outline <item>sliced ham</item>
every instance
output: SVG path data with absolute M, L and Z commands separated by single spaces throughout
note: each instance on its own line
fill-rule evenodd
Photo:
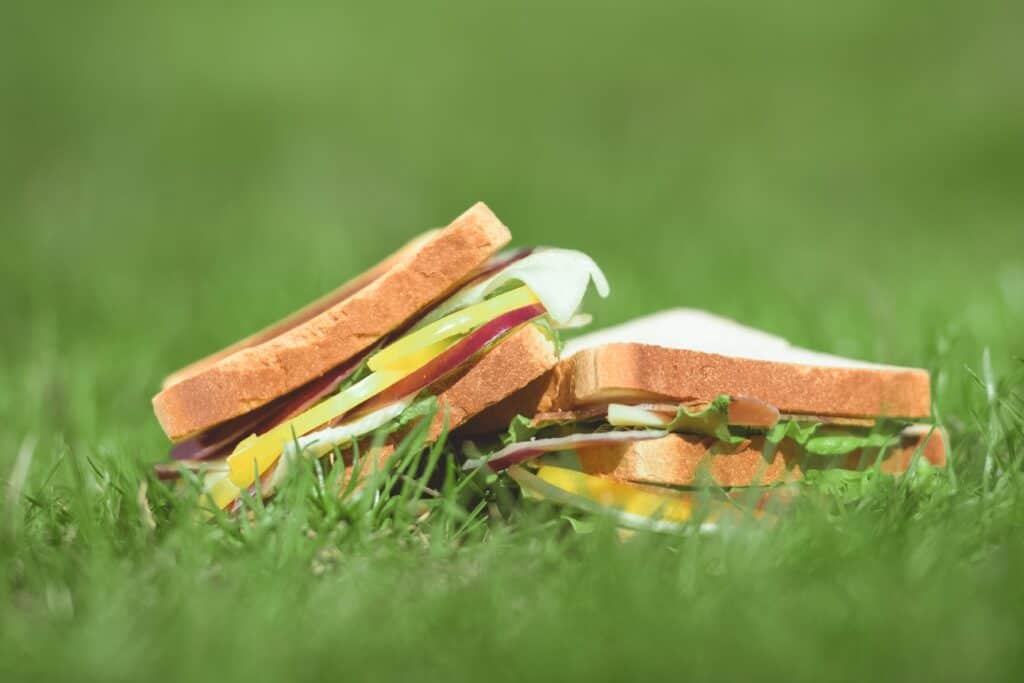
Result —
M 781 417 L 778 410 L 760 399 L 744 396 L 732 396 L 730 400 L 728 411 L 729 424 L 737 426 L 768 428 L 774 425 Z M 531 420 L 534 426 L 562 422 L 583 422 L 607 415 L 608 404 L 597 404 L 573 410 L 539 413 Z M 630 405 L 659 415 L 669 421 L 674 418 L 680 407 L 684 406 L 692 412 L 699 412 L 707 408 L 709 402 L 700 401 L 680 404 L 666 403 L 639 403 Z

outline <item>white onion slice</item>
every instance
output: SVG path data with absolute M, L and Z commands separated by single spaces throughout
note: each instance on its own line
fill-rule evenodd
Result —
M 336 446 L 348 445 L 352 441 L 377 429 L 399 416 L 411 403 L 411 399 L 405 399 L 391 404 L 348 423 L 319 430 L 290 441 L 286 444 L 282 457 L 294 457 L 300 451 L 317 458 L 327 454 Z
M 451 312 L 480 302 L 489 294 L 510 282 L 520 282 L 528 286 L 542 303 L 552 319 L 559 325 L 569 324 L 580 306 L 589 284 L 592 280 L 599 295 L 604 299 L 611 292 L 606 277 L 593 259 L 580 251 L 552 248 L 543 248 L 535 251 L 530 255 L 515 261 L 483 281 L 460 290 L 432 310 L 416 327 L 421 327 L 442 317 Z
M 659 413 L 635 406 L 619 404 L 609 404 L 607 408 L 607 422 L 614 426 L 638 426 L 656 428 L 663 428 L 671 423 L 672 418 Z

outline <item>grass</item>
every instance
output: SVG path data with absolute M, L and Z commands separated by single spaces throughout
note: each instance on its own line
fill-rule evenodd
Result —
M 800 1 L 779 7 L 755 4 L 487 7 L 479 3 L 370 10 L 288 4 L 238 12 L 177 4 L 18 5 L 5 12 L 0 47 L 0 216 L 3 343 L 0 347 L 0 678 L 6 680 L 184 678 L 531 678 L 1018 679 L 1024 615 L 1022 512 L 1024 261 L 1021 253 L 1024 93 L 1019 86 L 1020 11 L 1004 3 L 859 3 L 835 7 Z M 527 506 L 487 519 L 449 486 L 420 506 L 403 497 L 351 500 L 295 495 L 257 510 L 252 523 L 199 523 L 146 477 L 167 447 L 147 404 L 162 375 L 325 292 L 424 227 L 443 222 L 481 198 L 511 225 L 517 242 L 584 248 L 606 269 L 613 297 L 589 306 L 601 325 L 677 304 L 705 308 L 822 350 L 931 370 L 936 415 L 952 434 L 952 468 L 810 489 L 775 527 L 743 519 L 715 534 L 639 535 L 624 543 L 605 525 L 576 534 L 555 510 Z M 143 482 L 152 516 L 138 503 Z

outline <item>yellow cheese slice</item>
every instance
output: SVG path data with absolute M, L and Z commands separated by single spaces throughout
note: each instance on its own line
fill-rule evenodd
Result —
M 650 491 L 633 484 L 606 479 L 559 467 L 541 466 L 534 476 L 519 468 L 510 468 L 509 473 L 516 481 L 529 487 L 535 479 L 554 489 L 553 491 L 544 486 L 534 487 L 536 493 L 555 502 L 584 507 L 597 506 L 620 514 L 655 522 L 682 523 L 691 518 L 694 506 L 690 496 L 686 494 L 667 491 L 663 494 Z

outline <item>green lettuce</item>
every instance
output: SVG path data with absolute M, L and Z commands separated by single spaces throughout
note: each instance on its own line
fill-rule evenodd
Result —
M 504 446 L 532 439 L 539 432 L 539 427 L 534 426 L 531 419 L 521 415 L 516 415 L 512 420 L 505 434 L 501 437 L 501 441 Z
M 746 437 L 732 434 L 729 430 L 728 417 L 728 409 L 731 399 L 726 395 L 721 395 L 701 410 L 693 411 L 684 406 L 679 407 L 675 415 L 667 425 L 661 428 L 666 430 L 698 434 L 709 436 L 732 445 L 742 443 Z M 511 422 L 506 432 L 500 439 L 503 445 L 530 440 L 547 428 L 564 427 L 572 423 L 553 421 L 538 425 L 524 415 L 517 415 Z M 601 430 L 615 428 L 603 424 L 596 429 Z
M 556 357 L 560 357 L 564 349 L 565 343 L 558 331 L 552 324 L 547 316 L 541 316 L 531 322 L 536 326 L 552 341 L 556 349 Z
M 728 410 L 731 401 L 728 395 L 720 395 L 701 410 L 693 411 L 682 405 L 664 429 L 671 432 L 679 432 L 709 436 L 729 445 L 740 445 L 753 434 L 764 434 L 767 441 L 776 446 L 787 439 L 797 443 L 807 454 L 821 456 L 841 456 L 863 449 L 880 449 L 889 447 L 898 441 L 900 432 L 905 425 L 898 422 L 880 422 L 874 430 L 869 432 L 853 428 L 846 429 L 818 422 L 809 423 L 792 420 L 781 420 L 765 432 L 743 429 L 741 434 L 735 434 L 729 429 Z M 565 425 L 557 422 L 536 426 L 530 418 L 518 414 L 511 422 L 501 441 L 503 445 L 531 440 L 545 428 Z
M 668 431 L 700 434 L 714 437 L 723 442 L 733 445 L 738 445 L 744 441 L 745 437 L 732 434 L 729 429 L 728 414 L 728 408 L 730 404 L 730 397 L 726 395 L 720 395 L 703 409 L 692 413 L 686 406 L 681 406 L 674 417 L 665 428 Z
M 845 455 L 862 449 L 885 448 L 892 445 L 898 440 L 902 425 L 890 423 L 881 423 L 874 431 L 866 433 L 840 432 L 821 423 L 801 423 L 790 420 L 782 420 L 768 431 L 765 439 L 776 445 L 785 439 L 792 440 L 801 446 L 808 454 L 824 456 L 836 456 Z
M 422 419 L 432 420 L 438 409 L 438 402 L 436 396 L 432 395 L 428 395 L 413 402 L 396 418 L 383 429 L 386 434 L 390 434 L 399 431 L 412 424 L 418 422 Z

